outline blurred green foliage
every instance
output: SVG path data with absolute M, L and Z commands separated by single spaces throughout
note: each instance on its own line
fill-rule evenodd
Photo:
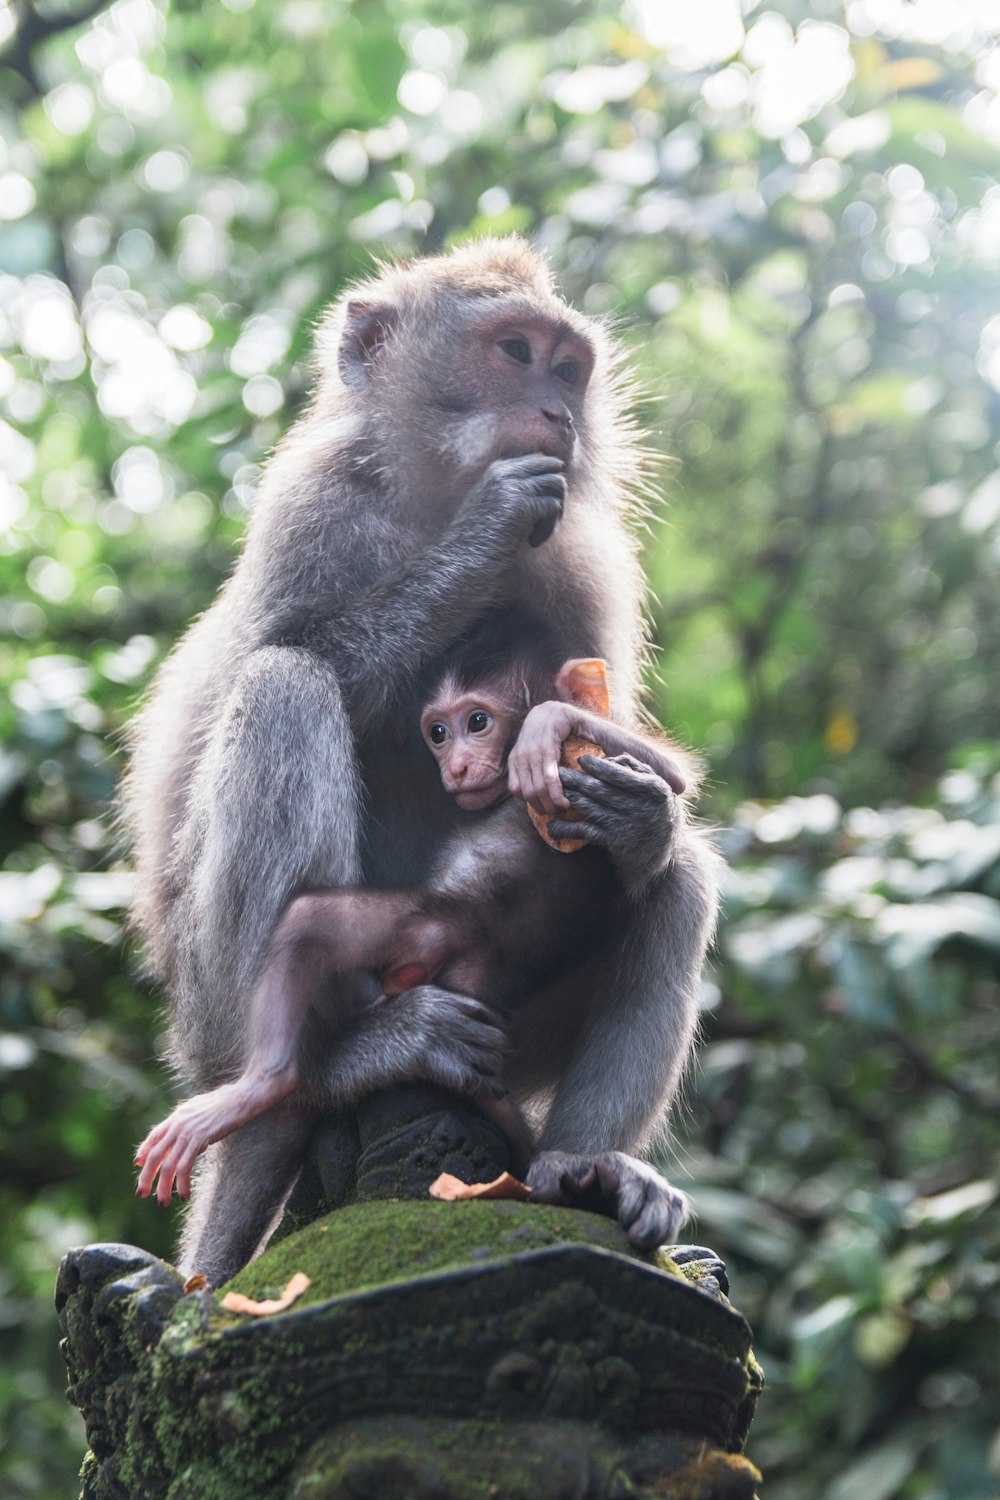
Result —
M 756 1329 L 775 1399 L 764 1402 L 754 1429 L 753 1453 L 770 1479 L 764 1493 L 784 1500 L 815 1493 L 837 1500 L 876 1496 L 992 1497 L 996 1494 L 1000 1239 L 998 1156 L 1000 1017 L 997 980 L 1000 949 L 1000 784 L 995 761 L 974 755 L 966 768 L 947 774 L 925 806 L 844 807 L 829 793 L 742 804 L 722 840 L 731 865 L 714 991 L 709 986 L 705 1050 L 690 1117 L 687 1156 L 701 1235 L 740 1267 L 737 1296 Z
M 156 0 L 0 2 L 0 1252 L 0 1484 L 11 1497 L 66 1497 L 82 1450 L 80 1422 L 66 1406 L 50 1301 L 55 1262 L 70 1243 L 120 1237 L 168 1254 L 173 1226 L 131 1195 L 130 1146 L 167 1102 L 155 1055 L 155 1003 L 120 935 L 129 879 L 108 815 L 122 729 L 157 660 L 226 576 L 261 462 L 304 398 L 311 321 L 372 255 L 436 248 L 473 233 L 523 230 L 549 252 L 568 296 L 618 325 L 640 377 L 667 500 L 647 539 L 660 716 L 709 758 L 710 797 L 734 869 L 716 970 L 705 992 L 705 1046 L 682 1134 L 682 1163 L 701 1213 L 696 1235 L 725 1252 L 771 1381 L 751 1440 L 772 1500 L 988 1500 L 998 1494 L 1000 802 L 995 743 L 1000 722 L 1000 476 L 996 418 L 1000 372 L 1000 18 L 991 0 L 713 0 L 700 5 L 582 0 L 476 7 L 463 0 L 232 0 L 204 7 Z

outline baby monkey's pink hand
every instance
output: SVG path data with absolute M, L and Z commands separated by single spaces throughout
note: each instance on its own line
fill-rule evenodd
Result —
M 560 780 L 559 763 L 563 744 L 572 731 L 576 713 L 572 706 L 556 701 L 547 701 L 529 710 L 508 759 L 508 783 L 511 793 L 525 801 L 538 813 L 550 813 L 570 807 Z

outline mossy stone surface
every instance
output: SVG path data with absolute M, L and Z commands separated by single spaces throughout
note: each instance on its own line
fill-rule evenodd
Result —
M 86 1247 L 65 1261 L 58 1292 L 74 1398 L 85 1412 L 92 1449 L 84 1468 L 83 1500 L 242 1500 L 259 1497 L 448 1496 L 661 1496 L 750 1499 L 755 1473 L 739 1456 L 759 1385 L 745 1321 L 707 1285 L 705 1251 L 690 1266 L 631 1250 L 619 1225 L 593 1215 L 514 1202 L 403 1201 L 352 1205 L 289 1235 L 231 1283 L 257 1299 L 277 1294 L 297 1270 L 310 1276 L 309 1290 L 288 1312 L 261 1318 L 231 1312 L 208 1290 L 185 1292 L 176 1271 L 128 1246 Z M 675 1470 L 685 1487 L 667 1487 Z
M 247 1266 L 226 1286 L 260 1300 L 278 1295 L 295 1271 L 303 1271 L 312 1278 L 310 1287 L 297 1306 L 469 1265 L 478 1265 L 561 1244 L 586 1244 L 626 1255 L 645 1264 L 671 1269 L 669 1260 L 659 1252 L 635 1250 L 619 1223 L 599 1215 L 514 1201 L 471 1200 L 458 1203 L 428 1200 L 353 1204 L 321 1218 L 272 1247 L 265 1256 Z
M 616 1221 L 586 1212 L 507 1200 L 435 1201 L 426 1188 L 442 1169 L 470 1181 L 487 1180 L 506 1167 L 506 1142 L 466 1101 L 409 1084 L 322 1129 L 280 1236 L 229 1284 L 258 1302 L 278 1296 L 298 1271 L 310 1278 L 307 1291 L 286 1311 L 261 1317 L 224 1308 L 220 1293 L 186 1284 L 173 1268 L 133 1246 L 94 1245 L 68 1253 L 60 1270 L 57 1298 L 72 1399 L 84 1412 L 91 1449 L 82 1469 L 82 1500 L 368 1500 L 471 1500 L 494 1495 L 513 1500 L 624 1500 L 752 1500 L 757 1474 L 740 1455 L 761 1382 L 745 1320 L 728 1304 L 724 1268 L 712 1252 L 693 1247 L 638 1253 Z
M 302 1461 L 287 1500 L 439 1500 L 534 1500 L 545 1497 L 569 1500 L 731 1500 L 754 1500 L 760 1473 L 741 1455 L 706 1451 L 703 1443 L 679 1434 L 656 1435 L 625 1444 L 607 1432 L 580 1422 L 527 1421 L 508 1425 L 478 1421 L 414 1420 L 403 1418 L 374 1418 L 346 1424 L 315 1445 Z

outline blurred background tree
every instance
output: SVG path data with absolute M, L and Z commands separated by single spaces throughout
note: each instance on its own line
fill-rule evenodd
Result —
M 0 1087 L 0 1481 L 6 1495 L 61 1500 L 73 1491 L 83 1432 L 64 1400 L 50 1290 L 57 1258 L 72 1242 L 119 1237 L 168 1254 L 174 1226 L 131 1194 L 130 1146 L 167 1103 L 155 1055 L 156 1005 L 121 937 L 128 878 L 109 815 L 121 732 L 158 659 L 227 574 L 262 461 L 304 398 L 311 322 L 372 255 L 434 250 L 472 234 L 521 230 L 549 253 L 568 297 L 618 325 L 647 394 L 640 412 L 668 460 L 646 550 L 656 642 L 655 710 L 709 760 L 709 801 L 734 868 L 716 966 L 704 991 L 706 1043 L 675 1170 L 700 1207 L 696 1236 L 724 1251 L 771 1382 L 751 1442 L 771 1500 L 988 1500 L 998 1494 L 1000 1289 L 1000 1006 L 1000 675 L 1000 186 L 1000 16 L 994 0 L 630 0 L 557 0 L 478 7 L 465 0 L 176 0 L 0 0 Z

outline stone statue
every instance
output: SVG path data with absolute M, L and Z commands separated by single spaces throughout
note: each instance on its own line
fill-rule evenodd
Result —
M 725 1269 L 712 1252 L 691 1246 L 637 1253 L 617 1223 L 590 1213 L 515 1201 L 437 1202 L 427 1195 L 428 1184 L 443 1170 L 470 1182 L 491 1180 L 507 1168 L 505 1138 L 468 1101 L 416 1084 L 372 1100 L 354 1118 L 330 1120 L 269 1249 L 230 1284 L 255 1299 L 277 1295 L 297 1272 L 309 1277 L 309 1288 L 289 1310 L 264 1317 L 226 1311 L 216 1294 L 185 1283 L 172 1267 L 134 1246 L 92 1245 L 68 1252 L 60 1268 L 57 1297 L 72 1400 L 84 1413 L 90 1447 L 83 1466 L 82 1500 L 432 1500 L 496 1496 L 506 1500 L 641 1500 L 754 1500 L 759 1475 L 741 1453 L 762 1381 L 745 1319 L 728 1304 Z

